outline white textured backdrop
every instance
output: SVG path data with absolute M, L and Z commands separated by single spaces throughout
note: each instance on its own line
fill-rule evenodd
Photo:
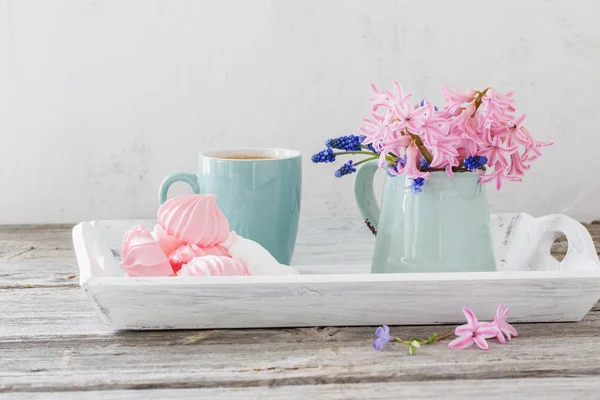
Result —
M 304 153 L 303 215 L 357 216 L 352 199 L 351 179 L 334 179 L 332 165 L 311 165 L 309 155 L 320 150 L 326 137 L 355 132 L 368 111 L 369 83 L 387 87 L 395 78 L 418 99 L 425 96 L 439 102 L 439 85 L 483 88 L 490 83 L 500 89 L 515 89 L 518 110 L 528 112 L 528 126 L 537 139 L 556 141 L 534 165 L 522 184 L 509 184 L 499 193 L 489 187 L 492 211 L 526 211 L 536 215 L 559 212 L 584 220 L 600 218 L 600 115 L 597 111 L 600 85 L 600 1 L 569 1 L 374 1 L 306 0 L 302 1 L 234 0 L 187 1 L 179 0 L 0 0 L 0 223 L 54 223 L 106 218 L 151 217 L 157 209 L 157 188 L 164 175 L 180 171 L 194 171 L 197 151 L 227 147 L 268 146 L 295 148 Z M 177 185 L 175 193 L 188 190 Z

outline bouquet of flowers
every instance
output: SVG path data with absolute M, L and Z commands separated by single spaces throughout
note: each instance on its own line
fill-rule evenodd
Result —
M 499 190 L 504 181 L 519 181 L 534 160 L 541 155 L 540 148 L 553 143 L 536 141 L 524 126 L 525 114 L 515 115 L 513 92 L 502 94 L 490 87 L 480 91 L 471 89 L 463 91 L 449 89 L 443 86 L 441 91 L 446 105 L 440 110 L 425 99 L 415 105 L 408 102 L 412 94 L 405 94 L 399 83 L 394 82 L 392 91 L 379 89 L 373 85 L 371 118 L 365 119 L 360 131 L 363 135 L 350 135 L 326 140 L 326 149 L 312 156 L 312 161 L 316 163 L 334 162 L 337 156 L 344 154 L 362 155 L 367 157 L 355 163 L 351 159 L 334 173 L 338 177 L 356 172 L 356 166 L 368 161 L 378 159 L 380 167 L 385 167 L 390 176 L 405 174 L 412 179 L 411 190 L 415 193 L 422 191 L 422 187 L 432 171 L 445 171 L 451 178 L 455 172 L 480 173 L 480 183 L 494 182 Z

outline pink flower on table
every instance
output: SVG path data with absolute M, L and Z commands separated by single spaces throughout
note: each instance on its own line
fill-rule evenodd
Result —
M 455 334 L 460 336 L 449 343 L 449 348 L 455 350 L 468 348 L 475 344 L 480 348 L 487 351 L 489 347 L 485 339 L 496 337 L 498 335 L 499 329 L 491 323 L 487 322 L 479 322 L 473 312 L 467 307 L 463 307 L 463 312 L 467 320 L 467 324 L 459 326 L 455 329 Z
M 518 333 L 516 329 L 511 325 L 506 322 L 510 310 L 508 307 L 503 310 L 503 305 L 499 305 L 495 316 L 492 325 L 498 329 L 498 333 L 496 337 L 500 344 L 505 344 L 505 337 L 506 335 L 506 340 L 511 341 L 511 336 L 517 337 Z

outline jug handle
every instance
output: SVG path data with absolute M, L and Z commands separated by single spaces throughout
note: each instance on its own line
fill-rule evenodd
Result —
M 373 183 L 375 174 L 379 168 L 379 163 L 377 160 L 373 160 L 361 165 L 356 174 L 354 182 L 354 191 L 355 201 L 359 209 L 360 214 L 364 219 L 367 226 L 375 236 L 377 233 L 377 229 L 380 211 L 380 208 L 375 197 Z

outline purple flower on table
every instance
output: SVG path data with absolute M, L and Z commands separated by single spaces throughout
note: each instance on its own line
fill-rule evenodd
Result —
M 430 168 L 430 165 L 425 158 L 426 157 L 421 157 L 420 162 L 420 169 L 426 169 Z
M 379 351 L 382 351 L 386 343 L 396 340 L 390 334 L 389 326 L 383 325 L 384 326 L 379 326 L 376 330 L 374 335 L 377 337 L 373 342 L 373 348 Z
M 510 308 L 503 309 L 503 305 L 499 305 L 495 316 L 492 325 L 498 329 L 496 337 L 500 344 L 505 344 L 505 336 L 507 341 L 511 341 L 511 335 L 517 338 L 518 334 L 516 329 L 511 325 L 506 322 Z
M 500 329 L 488 322 L 479 322 L 473 312 L 468 307 L 464 307 L 463 312 L 467 320 L 467 324 L 459 326 L 455 329 L 455 333 L 458 337 L 449 343 L 449 348 L 454 350 L 461 349 L 465 349 L 475 344 L 480 348 L 487 351 L 489 347 L 485 339 L 497 337 Z

